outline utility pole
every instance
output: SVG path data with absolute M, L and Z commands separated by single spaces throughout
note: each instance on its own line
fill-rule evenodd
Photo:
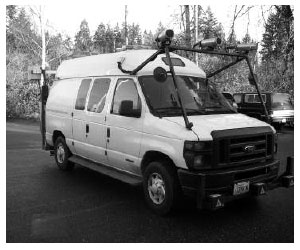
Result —
M 45 6 L 41 5 L 43 6 L 40 6 L 40 19 L 41 27 L 42 47 L 42 57 L 41 74 L 41 78 L 40 83 L 42 92 L 41 95 L 41 123 L 42 143 L 42 148 L 45 149 L 46 142 L 45 133 L 45 106 L 46 102 L 45 97 L 46 85 L 46 81 L 45 76 L 46 76 L 45 72 L 46 60 L 46 54 L 45 35 L 45 23 L 44 10 Z
M 125 5 L 125 45 L 128 45 L 128 37 L 127 22 L 127 16 L 128 14 L 127 5 Z

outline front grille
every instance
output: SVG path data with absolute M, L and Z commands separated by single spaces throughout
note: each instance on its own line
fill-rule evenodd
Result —
M 257 131 L 253 128 L 238 129 L 235 135 L 234 130 L 226 131 L 218 131 L 218 133 L 214 133 L 214 148 L 216 156 L 214 160 L 214 166 L 217 168 L 232 167 L 246 165 L 250 165 L 257 162 L 264 162 L 268 160 L 273 158 L 274 138 L 272 130 L 266 130 L 263 126 L 264 130 L 257 129 Z

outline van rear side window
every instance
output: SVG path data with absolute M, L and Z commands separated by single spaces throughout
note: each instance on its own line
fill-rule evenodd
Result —
M 89 88 L 90 87 L 91 79 L 83 79 L 80 86 L 77 97 L 75 107 L 76 110 L 84 110 L 85 108 L 86 99 Z
M 111 80 L 108 78 L 97 78 L 99 79 L 95 79 L 91 91 L 89 98 L 87 109 L 88 111 L 100 113 L 103 109 L 105 104 L 106 96 L 106 95 L 108 91 Z
M 260 99 L 258 94 L 246 94 L 245 97 L 245 103 L 261 103 Z M 266 96 L 267 95 L 263 94 L 261 95 L 264 102 L 265 104 L 266 102 Z

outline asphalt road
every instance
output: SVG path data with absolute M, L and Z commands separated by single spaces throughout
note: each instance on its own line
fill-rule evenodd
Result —
M 204 211 L 198 211 L 193 201 L 187 200 L 181 209 L 166 217 L 160 217 L 154 214 L 146 207 L 141 188 L 133 187 L 79 166 L 69 173 L 59 171 L 49 153 L 41 150 L 41 138 L 38 125 L 30 123 L 7 123 L 6 140 L 6 236 L 7 242 L 200 242 L 294 242 L 294 190 L 282 188 L 274 190 L 261 197 L 235 201 L 223 209 L 214 212 Z M 286 129 L 279 136 L 279 157 L 283 159 L 282 172 L 285 167 L 285 157 L 294 154 L 294 134 L 292 130 Z

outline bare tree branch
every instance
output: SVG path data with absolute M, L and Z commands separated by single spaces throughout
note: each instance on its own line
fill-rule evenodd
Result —
M 255 6 L 251 6 L 247 7 L 247 9 L 241 14 L 237 16 L 240 17 L 241 17 L 246 14 L 250 12 L 248 11 L 254 7 Z
M 183 28 L 184 34 L 185 32 L 185 23 L 184 19 L 185 11 L 182 11 L 182 4 L 180 7 L 181 13 L 181 17 Z
M 261 4 L 260 8 L 261 6 L 261 12 L 264 23 L 264 26 L 266 26 L 266 21 L 264 16 L 265 12 L 263 11 L 263 7 Z

